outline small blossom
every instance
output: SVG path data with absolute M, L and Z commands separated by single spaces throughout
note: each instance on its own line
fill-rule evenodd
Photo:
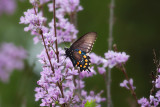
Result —
M 129 81 L 125 80 L 121 83 L 120 84 L 121 87 L 125 87 L 125 88 L 129 89 L 128 84 L 127 86 L 128 82 Z
M 158 98 L 158 99 L 160 103 L 160 90 L 158 91 L 157 91 L 155 96 Z
M 79 76 L 80 76 L 81 79 L 87 77 L 93 77 L 91 76 L 96 75 L 96 70 L 95 72 L 93 65 L 90 69 L 91 72 L 87 71 L 88 70 L 80 72 Z
M 65 103 L 65 99 L 64 98 L 60 98 L 59 101 L 60 104 L 64 104 Z
M 141 104 L 141 107 L 148 107 L 150 105 L 148 100 L 147 99 L 143 97 L 143 99 L 142 97 L 139 101 L 138 99 L 138 104 Z
M 150 105 L 154 105 L 154 107 L 157 107 L 159 103 L 158 99 L 151 95 L 150 96 Z
M 133 84 L 133 79 L 131 79 L 130 78 L 129 83 L 127 82 L 129 81 L 125 80 L 121 83 L 120 84 L 121 87 L 125 87 L 126 89 L 130 89 L 128 85 L 129 85 L 130 82 L 130 84 L 133 90 L 137 87 L 134 87 Z
M 64 0 L 58 0 L 56 3 L 56 8 L 59 8 L 58 10 L 56 11 L 61 11 L 61 14 L 65 15 L 64 14 L 66 13 L 71 14 L 71 12 L 75 12 L 76 11 L 77 12 L 82 10 L 83 9 L 82 6 L 79 5 L 79 0 L 68 0 L 62 1 Z M 51 2 L 48 6 L 50 11 L 53 11 L 53 7 Z M 58 7 L 62 7 L 60 8 Z
M 100 107 L 99 103 L 102 102 L 106 101 L 106 98 L 101 98 L 100 95 L 104 92 L 102 91 L 96 95 L 95 95 L 94 91 L 90 91 L 90 92 L 89 96 L 86 97 L 86 101 L 96 101 L 98 107 L 99 105 Z
M 78 75 L 78 73 L 79 75 L 78 70 L 73 70 L 75 69 L 70 70 L 69 68 L 68 74 L 71 75 Z
M 157 88 L 160 88 L 160 76 L 158 74 L 158 78 L 157 76 L 155 86 Z
M 101 57 L 96 55 L 95 53 L 91 53 L 91 55 L 90 53 L 91 63 L 98 65 L 100 64 Z
M 105 69 L 104 67 L 98 67 L 98 71 L 101 75 L 102 74 L 107 71 Z
M 44 21 L 45 23 L 47 19 L 46 18 L 42 16 L 42 12 L 39 12 L 38 14 L 38 9 L 28 9 L 25 13 L 24 11 L 24 16 L 21 16 L 20 21 L 19 23 L 22 24 L 28 24 L 28 26 L 24 28 L 24 31 L 29 32 L 27 31 L 31 31 L 31 34 L 36 35 L 37 35 L 34 39 L 34 43 L 38 43 L 39 40 L 41 40 L 40 31 L 42 31 L 44 33 L 48 33 L 48 28 L 44 26 Z
M 78 32 L 75 28 L 74 25 L 69 22 L 68 23 L 68 19 L 66 19 L 63 17 L 58 17 L 58 21 L 56 25 L 57 25 L 57 35 L 58 43 L 67 42 L 71 42 L 71 41 L 76 39 L 77 36 L 76 36 Z M 54 21 L 52 20 L 49 24 L 49 25 L 51 28 L 51 29 L 55 28 L 52 26 L 54 25 Z M 53 31 L 52 33 L 54 33 Z

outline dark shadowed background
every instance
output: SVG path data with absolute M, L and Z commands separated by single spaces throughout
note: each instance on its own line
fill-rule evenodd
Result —
M 136 92 L 138 98 L 144 97 L 148 97 L 150 92 L 151 86 L 151 76 L 150 78 L 151 71 L 155 71 L 155 66 L 153 62 L 153 48 L 160 57 L 160 0 L 122 0 L 115 0 L 115 13 L 114 20 L 113 43 L 117 44 L 118 50 L 121 51 L 125 51 L 130 57 L 128 61 L 125 66 L 129 77 L 133 78 L 134 82 L 134 86 L 136 86 Z M 24 25 L 19 25 L 20 18 L 27 9 L 32 7 L 27 0 L 23 0 L 23 2 L 17 1 L 17 9 L 13 15 L 6 15 L 4 14 L 0 16 L 0 43 L 7 42 L 12 42 L 18 46 L 22 45 L 22 46 L 29 51 L 29 59 L 25 61 L 25 70 L 21 72 L 15 71 L 11 76 L 10 81 L 6 84 L 0 82 L 0 107 L 16 107 L 28 104 L 27 107 L 32 107 L 39 106 L 39 102 L 35 102 L 34 95 L 35 94 L 34 89 L 37 85 L 36 84 L 37 80 L 40 78 L 39 73 L 41 69 L 40 67 L 35 67 L 34 63 L 39 61 L 38 60 L 35 55 L 41 52 L 42 46 L 40 43 L 36 47 L 33 43 L 32 36 L 28 33 L 24 32 Z M 109 6 L 110 0 L 103 0 L 99 1 L 95 0 L 81 0 L 81 4 L 85 10 L 78 12 L 78 28 L 79 32 L 78 35 L 79 37 L 88 32 L 93 31 L 98 32 L 98 38 L 96 42 L 92 51 L 101 56 L 104 56 L 104 53 L 108 51 L 108 42 L 109 10 Z M 122 88 L 118 85 L 124 80 L 124 75 L 118 69 L 114 68 L 112 71 L 112 79 L 111 92 L 113 104 L 116 107 L 129 107 L 134 100 L 129 91 L 124 88 Z M 103 96 L 105 97 L 106 93 L 105 88 L 105 84 L 102 76 L 98 74 L 98 75 L 85 79 L 86 83 L 85 89 L 89 91 L 93 90 L 98 93 L 100 90 L 104 90 Z M 45 16 L 52 18 L 52 14 L 47 12 Z M 102 103 L 102 107 L 106 107 L 106 103 Z M 46 10 L 48 9 L 46 5 Z

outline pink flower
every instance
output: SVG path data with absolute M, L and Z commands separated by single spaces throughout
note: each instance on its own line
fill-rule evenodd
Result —
M 160 75 L 158 75 L 158 77 L 156 79 L 155 87 L 158 88 L 160 88 Z
M 122 63 L 126 63 L 127 59 L 128 61 L 129 55 L 125 55 L 127 54 L 124 52 L 120 53 L 122 52 L 107 51 L 109 52 L 105 53 L 105 57 L 107 61 L 108 59 L 108 64 L 109 68 L 112 68 L 117 65 Z
M 14 0 L 0 0 L 0 14 L 6 13 L 7 14 L 13 14 L 15 12 L 16 6 L 16 1 Z
M 107 71 L 106 70 L 104 67 L 98 67 L 98 71 L 101 75 L 102 74 Z
M 59 45 L 57 46 L 62 46 L 63 41 L 64 42 L 70 42 L 74 41 L 77 37 L 78 30 L 76 28 L 73 24 L 72 25 L 67 16 L 73 12 L 77 12 L 81 10 L 82 10 L 82 8 L 79 3 L 79 0 L 56 0 L 56 25 L 57 37 L 55 37 L 54 24 L 53 18 L 49 24 L 46 22 L 47 18 L 45 18 L 40 10 L 38 10 L 38 5 L 39 5 L 36 1 L 32 0 L 30 0 L 30 3 L 36 8 L 28 9 L 20 19 L 20 24 L 24 24 L 28 25 L 23 29 L 26 31 L 31 31 L 31 35 L 35 35 L 34 40 L 35 43 L 42 42 L 42 44 L 46 46 L 45 47 L 42 51 L 37 57 L 38 57 L 39 61 L 42 65 L 43 70 L 40 74 L 41 76 L 39 80 L 37 82 L 38 86 L 35 90 L 36 94 L 35 95 L 35 99 L 36 101 L 41 100 L 41 102 L 40 106 L 50 106 L 50 105 L 54 106 L 57 104 L 61 105 L 67 102 L 71 102 L 71 106 L 78 107 L 83 106 L 84 102 L 87 102 L 87 93 L 82 93 L 85 101 L 82 102 L 82 101 L 77 93 L 79 89 L 81 90 L 85 87 L 85 83 L 81 78 L 90 77 L 96 74 L 96 70 L 95 72 L 93 65 L 91 68 L 91 72 L 89 73 L 86 71 L 79 73 L 77 69 L 72 67 L 74 66 L 70 60 L 71 59 L 66 59 L 64 55 L 65 53 L 64 49 L 59 47 L 58 48 L 59 54 L 57 59 L 56 47 L 55 43 L 56 39 Z M 93 93 L 92 95 L 88 95 L 88 100 L 91 99 L 97 100 L 96 104 L 98 104 L 102 101 L 104 101 L 104 98 L 101 98 L 100 95 L 101 93 L 97 95 Z M 96 57 L 100 58 L 98 60 L 99 65 L 106 61 L 100 59 L 105 59 L 98 56 Z M 39 0 L 40 4 L 48 3 L 49 0 Z M 49 5 L 49 10 L 53 12 L 53 3 L 52 3 L 50 4 Z M 47 24 L 48 27 L 44 26 L 44 23 Z M 103 69 L 100 71 L 103 72 Z M 95 61 L 94 57 L 92 57 Z M 44 39 L 44 41 L 41 40 Z
M 131 78 L 128 83 L 128 81 L 126 80 L 125 80 L 121 83 L 120 84 L 121 87 L 124 87 L 129 90 L 130 88 L 129 87 L 129 83 L 130 83 L 131 86 L 133 90 L 137 87 L 134 87 L 133 84 L 133 79 Z
M 144 98 L 142 98 L 139 100 L 138 101 L 139 104 L 141 104 L 141 107 L 148 107 L 150 105 L 148 100 L 147 99 L 143 97 Z

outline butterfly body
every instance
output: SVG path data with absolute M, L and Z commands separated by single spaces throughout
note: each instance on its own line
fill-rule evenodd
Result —
M 89 68 L 90 64 L 90 57 L 88 55 L 89 52 L 91 51 L 92 47 L 97 35 L 96 34 L 95 32 L 91 32 L 86 34 L 80 38 L 75 42 L 72 44 L 70 48 L 65 48 L 66 56 L 70 58 L 74 67 L 79 67 L 81 72 L 83 71 L 87 71 L 86 70 L 90 72 Z

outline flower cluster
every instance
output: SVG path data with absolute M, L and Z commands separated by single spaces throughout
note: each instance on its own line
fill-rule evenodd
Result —
M 56 17 L 58 20 L 56 23 L 57 36 L 58 44 L 62 43 L 63 42 L 71 42 L 76 39 L 78 31 L 79 30 L 76 30 L 75 26 L 69 22 L 67 18 L 64 17 L 68 14 L 72 14 L 70 12 L 74 11 L 78 12 L 78 11 L 82 10 L 81 6 L 79 6 L 79 0 L 66 0 L 65 2 L 63 1 L 56 1 L 56 6 L 60 6 L 58 7 L 56 7 Z M 47 20 L 48 19 L 44 17 L 42 11 L 38 12 L 38 8 L 34 7 L 36 8 L 29 9 L 25 12 L 24 13 L 25 16 L 22 16 L 20 19 L 20 24 L 28 24 L 28 26 L 24 28 L 24 31 L 29 32 L 27 31 L 31 31 L 32 36 L 33 35 L 37 35 L 33 38 L 35 44 L 39 42 L 42 38 L 40 32 L 43 31 L 45 37 L 46 34 L 48 39 L 54 39 L 56 38 L 53 38 L 54 32 L 54 22 L 53 20 L 48 24 L 49 28 L 45 26 Z M 37 1 L 33 0 L 29 1 L 36 6 L 39 4 L 42 5 L 48 2 L 50 0 L 46 0 L 44 1 L 40 0 L 38 4 Z M 48 4 L 48 6 L 51 13 L 53 10 L 53 3 Z M 68 11 L 69 7 L 71 9 L 72 7 L 72 10 Z M 76 10 L 73 10 L 74 9 Z
M 0 79 L 4 82 L 8 82 L 10 74 L 11 74 L 14 69 L 18 69 L 19 70 L 23 69 L 24 64 L 23 62 L 24 58 L 25 60 L 27 56 L 27 52 L 21 47 L 17 47 L 13 44 L 11 43 L 3 43 L 2 45 L 1 43 L 0 50 Z
M 47 19 L 42 16 L 42 12 L 37 13 L 38 9 L 29 9 L 25 12 L 24 13 L 25 16 L 22 16 L 20 19 L 20 24 L 28 24 L 28 26 L 24 28 L 24 31 L 29 32 L 27 31 L 31 31 L 32 36 L 33 35 L 37 35 L 34 37 L 34 42 L 35 44 L 39 42 L 39 40 L 40 40 L 42 39 L 40 35 L 40 30 L 44 32 L 42 33 L 48 33 L 48 28 L 44 26 L 44 22 L 45 23 Z
M 96 53 L 91 53 L 90 55 L 91 59 L 91 63 L 96 65 L 98 69 L 98 71 L 100 74 L 104 74 L 102 73 L 106 72 L 106 67 L 113 68 L 114 66 L 126 63 L 127 59 L 128 61 L 129 56 L 128 54 L 127 56 L 125 52 L 120 53 L 122 52 L 107 51 L 109 52 L 107 52 L 103 55 L 105 55 L 105 58 L 102 57 L 95 54 Z
M 107 51 L 109 52 L 105 53 L 105 57 L 108 61 L 108 64 L 109 68 L 112 68 L 116 65 L 124 63 L 128 60 L 129 56 L 128 54 L 127 56 L 125 52 L 120 53 L 122 52 Z
M 157 92 L 155 96 L 155 97 L 151 95 L 150 96 L 149 101 L 148 99 L 143 97 L 144 98 L 139 99 L 138 102 L 141 106 L 142 107 L 151 107 L 152 106 L 157 107 L 159 104 L 160 100 L 159 95 L 160 97 L 160 94 Z
M 16 6 L 16 1 L 14 0 L 0 0 L 0 15 L 4 13 L 9 14 L 13 14 L 14 10 L 15 12 Z
M 101 92 L 98 94 L 96 96 L 92 90 L 88 96 L 87 93 L 85 90 L 82 89 L 85 87 L 84 81 L 83 81 L 80 79 L 73 78 L 79 74 L 77 69 L 76 71 L 72 65 L 72 63 L 69 59 L 63 60 L 65 59 L 63 55 L 65 51 L 60 48 L 59 49 L 60 54 L 59 60 L 60 58 L 59 63 L 57 63 L 56 58 L 57 57 L 53 55 L 52 60 L 53 62 L 51 63 L 54 63 L 55 73 L 49 68 L 51 67 L 47 67 L 47 65 L 48 59 L 46 54 L 45 56 L 45 51 L 44 51 L 39 55 L 40 61 L 40 62 L 44 64 L 43 70 L 41 73 L 41 77 L 39 81 L 36 83 L 41 87 L 38 87 L 35 89 L 36 93 L 35 97 L 37 102 L 40 98 L 42 102 L 40 105 L 41 106 L 49 106 L 51 103 L 53 107 L 54 106 L 60 104 L 64 104 L 72 106 L 77 107 L 83 106 L 87 101 L 95 100 L 98 105 L 101 101 L 105 101 L 105 98 L 101 98 L 100 96 L 102 92 Z M 57 83 L 62 83 L 63 93 L 61 89 L 57 87 Z M 50 55 L 52 53 L 51 51 Z M 64 98 L 63 96 L 64 93 Z
M 40 5 L 42 5 L 50 1 L 51 0 L 29 0 L 32 5 L 37 5 L 37 3 Z
M 43 70 L 41 73 L 41 77 L 39 81 L 36 83 L 41 87 L 38 87 L 34 90 L 37 92 L 35 96 L 37 102 L 40 98 L 42 102 L 41 105 L 42 106 L 49 106 L 51 103 L 53 106 L 56 105 L 56 101 L 57 103 L 58 104 L 63 104 L 69 102 L 73 100 L 78 100 L 78 98 L 77 96 L 73 96 L 73 92 L 76 88 L 72 80 L 72 79 L 74 75 L 78 75 L 78 71 L 76 69 L 75 71 L 73 67 L 71 68 L 73 69 L 65 67 L 67 63 L 62 64 L 64 61 L 64 56 L 61 55 L 65 52 L 64 51 L 59 49 L 60 55 L 59 59 L 60 59 L 59 63 L 57 63 L 56 58 L 57 57 L 53 55 L 52 59 L 52 63 L 54 63 L 54 67 L 55 73 L 51 70 L 48 64 L 48 58 L 44 51 L 39 55 L 40 61 L 40 62 L 44 64 Z M 63 82 L 64 81 L 66 82 L 62 84 L 63 91 L 64 89 L 63 93 L 61 89 L 57 87 L 57 83 Z M 81 85 L 82 89 L 84 85 L 82 83 Z M 52 53 L 53 52 L 50 52 L 50 56 Z M 70 63 L 69 61 L 68 63 Z M 59 66 L 61 67 L 58 67 Z
M 148 99 L 143 97 L 144 98 L 142 98 L 139 100 L 138 101 L 139 105 L 140 103 L 142 107 L 148 107 L 149 106 L 149 102 Z
M 160 102 L 160 81 L 159 68 L 157 71 L 158 75 L 156 76 L 156 80 L 151 82 L 153 83 L 151 84 L 154 84 L 156 91 L 155 89 L 155 93 L 153 96 L 152 93 L 149 97 L 149 99 L 145 98 L 144 97 L 138 100 L 138 103 L 143 107 L 148 107 L 152 106 L 156 107 L 159 106 Z
M 79 0 L 57 0 L 56 3 L 56 17 L 58 20 L 56 24 L 57 32 L 57 37 L 58 43 L 67 42 L 71 42 L 77 38 L 77 35 L 78 31 L 75 27 L 71 22 L 70 23 L 68 18 L 66 18 L 67 15 L 71 15 L 70 16 L 74 14 L 74 12 L 77 12 L 82 10 L 82 8 L 79 4 Z M 50 27 L 50 31 L 54 33 L 53 31 L 54 27 L 53 28 L 54 23 L 53 19 L 49 24 Z M 48 5 L 50 13 L 51 12 L 53 11 L 53 3 L 49 3 Z
M 78 75 L 79 75 L 78 70 L 74 69 L 74 68 L 70 59 L 63 60 L 65 59 L 64 52 L 65 51 L 60 48 L 59 49 L 59 62 L 57 62 L 56 55 L 54 55 L 52 49 L 49 53 L 50 57 L 52 57 L 52 60 L 51 60 L 54 66 L 55 73 L 50 69 L 49 65 L 49 61 L 44 49 L 42 52 L 38 57 L 41 60 L 39 60 L 44 66 L 43 65 L 43 70 L 41 73 L 41 77 L 39 81 L 36 83 L 41 87 L 38 87 L 34 90 L 37 92 L 35 96 L 37 102 L 40 98 L 42 102 L 41 105 L 42 106 L 49 106 L 51 103 L 54 107 L 57 104 L 64 104 L 76 107 L 82 106 L 88 101 L 95 100 L 98 105 L 101 101 L 105 101 L 105 98 L 101 98 L 100 96 L 102 92 L 96 95 L 95 96 L 93 91 L 89 92 L 93 94 L 91 94 L 87 95 L 87 92 L 84 90 L 82 89 L 85 87 L 84 80 L 83 82 L 80 78 L 84 78 L 83 76 L 87 77 L 82 73 L 87 73 L 85 72 L 81 72 L 79 77 L 81 77 L 78 79 L 73 78 Z M 57 83 L 62 83 L 63 93 L 61 89 L 57 87 Z M 88 75 L 86 76 L 92 75 L 92 73 L 88 74 L 87 72 Z M 83 103 L 80 102 L 84 101 L 83 102 Z M 64 98 L 63 96 L 64 93 Z
M 58 47 L 57 49 L 57 41 L 58 43 L 59 44 L 65 42 L 71 42 L 78 37 L 77 36 L 78 31 L 75 27 L 69 20 L 66 16 L 67 15 L 73 15 L 75 11 L 76 12 L 77 12 L 83 9 L 82 8 L 79 4 L 79 0 L 66 0 L 64 1 L 60 0 L 56 1 L 56 26 L 57 36 L 55 35 L 54 26 L 54 19 L 48 24 L 48 28 L 46 22 L 47 18 L 44 17 L 42 12 L 38 7 L 39 4 L 43 5 L 43 3 L 47 3 L 49 0 L 45 1 L 47 2 L 42 2 L 38 3 L 37 1 L 31 0 L 30 2 L 34 5 L 34 9 L 28 9 L 20 19 L 20 24 L 25 24 L 29 25 L 23 30 L 27 31 L 31 31 L 31 35 L 35 35 L 34 40 L 35 43 L 40 42 L 44 45 L 44 49 L 42 51 L 38 56 L 40 62 L 43 66 L 43 70 L 41 73 L 41 77 L 39 81 L 36 83 L 40 86 L 35 88 L 35 92 L 36 90 L 35 98 L 36 96 L 36 101 L 41 100 L 41 102 L 40 106 L 48 106 L 50 105 L 54 106 L 61 105 L 78 107 L 82 106 L 83 107 L 86 102 L 89 101 L 94 100 L 100 107 L 100 103 L 105 100 L 105 98 L 101 98 L 100 96 L 103 91 L 97 94 L 96 96 L 92 90 L 89 95 L 84 89 L 85 85 L 84 81 L 82 79 L 85 77 L 89 77 L 94 75 L 92 74 L 96 74 L 94 67 L 91 67 L 91 73 L 85 72 L 81 72 L 81 73 L 73 67 L 72 62 L 67 58 L 66 60 L 65 55 L 64 57 L 65 52 L 62 48 Z M 53 11 L 53 3 L 50 3 L 49 5 L 48 3 L 49 11 Z
M 75 12 L 81 11 L 83 9 L 82 6 L 78 5 L 81 4 L 79 2 L 81 1 L 77 0 L 68 0 L 62 1 L 64 0 L 60 0 L 56 1 L 56 9 L 58 10 L 56 10 L 58 14 L 59 15 L 64 16 L 66 14 L 71 14 Z M 49 11 L 53 11 L 53 5 L 51 2 L 49 5 L 48 3 Z

